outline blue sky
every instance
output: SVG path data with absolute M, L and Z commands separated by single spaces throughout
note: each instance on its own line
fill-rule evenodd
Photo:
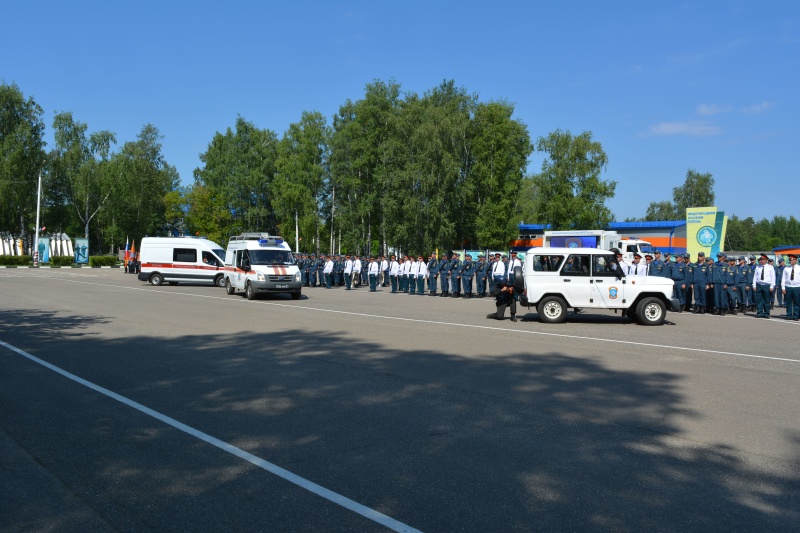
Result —
M 188 185 L 213 134 L 234 125 L 237 114 L 280 135 L 307 110 L 318 110 L 330 119 L 346 99 L 359 100 L 367 82 L 394 79 L 408 92 L 422 93 L 449 78 L 484 101 L 505 100 L 515 105 L 515 117 L 527 125 L 533 140 L 558 128 L 577 134 L 590 129 L 610 158 L 604 178 L 618 181 L 616 197 L 607 203 L 618 219 L 643 216 L 650 201 L 672 200 L 672 188 L 681 185 L 689 168 L 714 174 L 718 208 L 741 217 L 798 216 L 798 102 L 800 74 L 800 2 L 741 1 L 711 2 L 479 2 L 467 1 L 259 2 L 227 1 L 49 2 L 0 0 L 4 31 L 0 32 L 0 81 L 17 84 L 26 96 L 33 96 L 46 112 L 48 143 L 52 143 L 52 118 L 56 111 L 70 111 L 92 131 L 107 129 L 116 132 L 119 144 L 134 138 L 144 124 L 153 123 L 163 135 L 163 153 Z M 538 172 L 543 158 L 534 152 L 528 170 Z

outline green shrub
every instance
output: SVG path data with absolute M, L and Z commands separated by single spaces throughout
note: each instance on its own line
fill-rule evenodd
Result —
M 26 255 L 19 256 L 5 255 L 0 255 L 0 265 L 7 266 L 27 266 L 32 264 L 32 256 Z
M 49 264 L 52 266 L 71 266 L 75 259 L 71 256 L 55 256 L 49 258 Z
M 110 266 L 115 266 L 119 259 L 115 256 L 110 255 L 108 256 L 89 256 L 89 264 L 91 267 Z

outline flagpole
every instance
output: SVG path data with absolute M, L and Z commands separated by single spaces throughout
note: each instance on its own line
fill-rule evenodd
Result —
M 41 187 L 41 169 L 38 176 L 37 199 L 37 203 L 36 226 L 35 232 L 34 251 L 34 266 L 38 266 L 39 262 L 38 251 L 39 238 L 40 216 Z

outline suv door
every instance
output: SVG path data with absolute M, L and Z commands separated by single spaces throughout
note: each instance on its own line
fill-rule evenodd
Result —
M 562 283 L 574 307 L 591 307 L 595 305 L 592 302 L 593 291 L 592 290 L 591 263 L 589 254 L 570 254 L 564 264 L 560 273 Z
M 593 298 L 596 305 L 612 308 L 619 307 L 624 307 L 624 291 L 625 285 L 623 282 L 624 278 L 617 275 L 620 268 L 613 255 L 598 254 L 593 257 L 592 265 L 593 287 Z

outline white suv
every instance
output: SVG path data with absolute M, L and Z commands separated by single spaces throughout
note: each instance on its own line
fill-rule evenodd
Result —
M 644 325 L 658 325 L 664 322 L 667 309 L 679 310 L 679 302 L 674 296 L 674 282 L 668 278 L 645 276 L 626 276 L 611 251 L 587 248 L 532 248 L 526 252 L 522 269 L 516 268 L 514 283 L 522 305 L 536 307 L 541 321 L 549 323 L 564 322 L 569 308 L 623 309 L 627 317 Z

